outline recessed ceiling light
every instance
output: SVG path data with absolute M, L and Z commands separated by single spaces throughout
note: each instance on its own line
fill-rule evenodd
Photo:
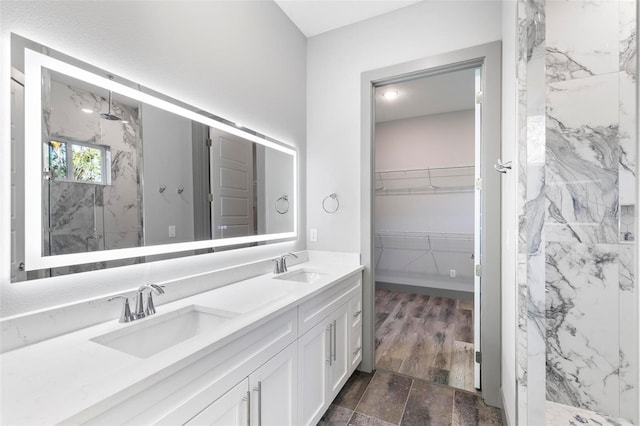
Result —
M 122 120 L 120 121 L 124 124 L 128 124 L 130 122 L 126 120 Z
M 88 108 L 82 108 L 81 111 L 85 113 L 89 113 L 88 114 L 95 112 L 92 109 Z
M 382 95 L 385 99 L 389 100 L 393 100 L 397 98 L 399 96 L 399 92 L 396 90 L 386 90 Z

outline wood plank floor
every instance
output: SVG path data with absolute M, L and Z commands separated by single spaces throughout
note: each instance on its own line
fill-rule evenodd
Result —
M 473 301 L 381 290 L 376 290 L 376 337 L 376 368 L 382 369 L 440 384 L 474 392 Z

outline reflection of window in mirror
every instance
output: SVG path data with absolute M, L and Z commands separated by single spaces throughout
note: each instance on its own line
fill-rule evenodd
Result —
M 110 161 L 110 152 L 109 147 L 102 145 L 98 145 L 74 141 L 67 141 L 55 139 L 49 142 L 48 152 L 50 177 L 54 180 L 61 180 L 70 182 L 87 183 L 106 185 L 110 184 L 110 173 L 109 169 Z

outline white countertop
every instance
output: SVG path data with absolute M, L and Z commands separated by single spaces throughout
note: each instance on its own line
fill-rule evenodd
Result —
M 80 413 L 97 414 L 103 410 L 101 403 L 113 396 L 136 392 L 136 386 L 178 370 L 204 354 L 215 350 L 326 289 L 338 281 L 362 270 L 362 266 L 312 260 L 289 268 L 290 271 L 306 269 L 325 273 L 312 283 L 304 283 L 275 279 L 273 274 L 265 274 L 160 306 L 156 315 L 125 324 L 119 323 L 117 319 L 5 353 L 0 356 L 2 402 L 0 420 L 3 425 L 48 424 L 60 423 Z M 94 342 L 89 339 L 145 321 L 151 321 L 165 314 L 189 305 L 195 305 L 237 313 L 236 317 L 223 323 L 215 332 L 193 337 L 147 358 L 139 358 Z

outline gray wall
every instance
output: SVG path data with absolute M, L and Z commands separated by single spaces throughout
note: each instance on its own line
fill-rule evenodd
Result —
M 1 1 L 0 18 L 2 50 L 0 128 L 2 132 L 0 140 L 0 310 L 3 317 L 130 289 L 145 281 L 162 280 L 272 256 L 282 252 L 304 249 L 305 245 L 304 233 L 294 242 L 236 251 L 231 255 L 217 256 L 213 254 L 56 278 L 24 284 L 10 284 L 10 86 L 9 33 L 14 32 L 60 51 L 203 109 L 219 115 L 297 147 L 301 158 L 305 157 L 306 107 L 306 39 L 279 8 L 271 1 L 217 2 L 81 2 L 74 1 L 42 2 Z M 305 229 L 305 195 L 298 194 L 300 201 L 300 229 Z M 300 177 L 305 176 L 304 162 L 299 162 Z M 299 187 L 305 188 L 305 181 L 302 177 Z

